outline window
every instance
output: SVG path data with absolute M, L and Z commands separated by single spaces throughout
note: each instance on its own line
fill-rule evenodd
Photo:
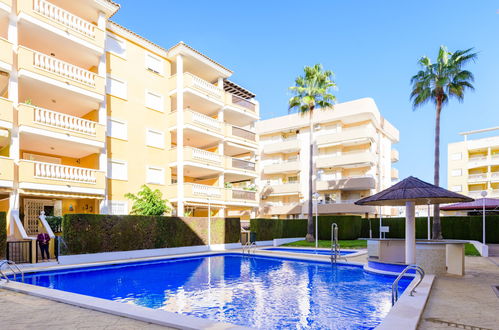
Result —
M 149 108 L 163 112 L 164 109 L 163 104 L 164 104 L 163 100 L 163 96 L 149 91 L 146 91 L 145 96 L 145 106 Z
M 461 160 L 462 158 L 462 153 L 453 153 L 451 156 L 451 160 L 456 161 Z
M 146 53 L 145 57 L 145 61 L 146 69 L 147 69 L 155 73 L 162 74 L 163 74 L 164 60 L 152 54 L 148 53 Z
M 462 169 L 455 169 L 451 171 L 451 176 L 455 177 L 460 176 L 462 176 Z
M 159 148 L 164 148 L 164 134 L 163 132 L 150 129 L 146 129 L 146 145 L 149 146 Z
M 116 78 L 108 75 L 107 79 L 106 92 L 107 93 L 114 96 L 119 97 L 123 99 L 127 99 L 127 84 L 126 82 Z
M 128 214 L 128 202 L 126 201 L 108 201 L 108 213 L 114 215 L 124 215 Z
M 108 34 L 105 43 L 105 50 L 108 52 L 112 53 L 121 57 L 126 58 L 126 42 L 122 39 L 116 36 Z
M 462 190 L 462 186 L 460 185 L 455 185 L 451 187 L 451 190 L 455 192 L 461 192 Z
M 109 159 L 108 164 L 108 177 L 112 179 L 121 180 L 127 180 L 128 178 L 128 167 L 127 163 L 128 162 Z
M 177 177 L 173 175 L 172 174 L 171 180 L 171 184 L 175 184 L 179 181 L 177 181 Z
M 114 118 L 108 117 L 108 136 L 115 138 L 126 140 L 128 139 L 127 123 L 123 121 Z
M 163 168 L 153 167 L 149 166 L 146 170 L 146 179 L 147 183 L 154 184 L 164 184 L 164 172 Z
M 289 176 L 288 179 L 288 183 L 298 183 L 298 176 Z

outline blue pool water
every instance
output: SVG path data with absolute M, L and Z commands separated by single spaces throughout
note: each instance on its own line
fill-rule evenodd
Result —
M 394 277 L 367 273 L 360 266 L 334 265 L 328 262 L 300 261 L 277 257 L 257 256 L 245 256 L 233 253 L 206 256 L 199 256 L 67 270 L 58 270 L 26 274 L 25 283 L 127 303 L 251 327 L 271 329 L 281 328 L 346 329 L 370 329 L 378 325 L 391 307 L 391 287 Z M 400 283 L 401 290 L 405 289 L 411 279 L 403 279 Z
M 331 251 L 329 250 L 317 249 L 306 249 L 286 248 L 268 248 L 264 250 L 276 251 L 289 252 L 296 253 L 300 253 L 324 255 L 331 255 Z M 340 256 L 343 256 L 357 252 L 358 251 L 350 251 L 340 250 Z

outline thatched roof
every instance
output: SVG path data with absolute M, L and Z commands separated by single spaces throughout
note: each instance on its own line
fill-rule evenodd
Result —
M 380 205 L 401 206 L 405 205 L 406 202 L 411 201 L 417 205 L 436 204 L 443 204 L 461 202 L 470 202 L 474 200 L 468 197 L 445 189 L 423 181 L 417 178 L 410 176 L 389 188 L 369 197 L 359 200 L 354 204 L 361 205 Z
M 481 198 L 471 202 L 466 202 L 453 204 L 441 207 L 440 209 L 445 211 L 460 210 L 482 210 L 484 205 L 485 200 L 485 209 L 488 210 L 495 210 L 495 209 L 499 210 L 499 199 L 487 198 Z

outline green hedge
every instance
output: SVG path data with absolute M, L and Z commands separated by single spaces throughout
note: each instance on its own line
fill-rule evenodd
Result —
M 258 219 L 250 219 L 250 230 L 256 233 L 256 238 L 258 241 L 271 240 L 277 238 L 305 237 L 307 232 L 307 219 Z M 332 223 L 337 223 L 339 228 L 339 239 L 346 240 L 359 238 L 361 233 L 362 218 L 359 216 L 319 216 L 318 222 L 319 226 L 319 239 L 324 240 L 331 240 L 331 227 Z
M 6 212 L 0 212 L 0 259 L 6 259 L 6 244 L 7 240 L 6 223 L 7 215 L 6 217 Z
M 448 239 L 454 239 L 473 240 L 482 241 L 482 216 L 446 216 L 441 218 L 442 232 L 443 238 Z M 405 238 L 405 218 L 383 218 L 383 225 L 391 227 L 386 236 L 388 238 Z M 487 243 L 499 243 L 499 215 L 486 216 L 486 237 Z M 362 224 L 361 237 L 365 238 L 369 237 L 369 221 L 371 222 L 372 232 L 373 237 L 379 237 L 379 219 L 370 219 L 370 220 L 363 219 Z M 416 217 L 416 239 L 427 239 L 427 217 Z M 433 222 L 432 217 L 430 227 Z
M 64 243 L 63 248 L 63 254 L 77 254 L 134 250 L 201 245 L 207 244 L 208 224 L 207 218 L 188 218 L 153 216 L 119 215 L 72 214 L 65 214 L 62 222 Z M 240 218 L 230 218 L 224 219 L 212 218 L 212 244 L 225 243 L 235 243 L 240 241 Z

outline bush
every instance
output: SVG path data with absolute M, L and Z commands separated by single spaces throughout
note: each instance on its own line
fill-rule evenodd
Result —
M 172 247 L 203 245 L 208 243 L 207 235 L 208 233 L 207 218 L 186 218 L 155 216 L 119 215 L 73 214 L 66 214 L 63 219 L 63 238 L 65 243 L 64 254 L 74 254 L 123 251 Z M 230 218 L 224 219 L 212 218 L 212 244 L 231 243 L 239 242 L 240 234 L 240 223 L 239 218 Z
M 6 221 L 7 217 L 5 212 L 0 212 L 0 259 L 5 259 L 6 257 L 6 250 L 7 238 L 6 225 Z
M 152 190 L 146 185 L 142 185 L 140 191 L 136 195 L 131 193 L 125 194 L 125 197 L 133 201 L 132 209 L 130 213 L 134 215 L 155 216 L 159 216 L 171 211 L 171 209 L 168 205 L 168 201 L 162 199 L 162 193 L 159 189 Z
M 336 223 L 338 226 L 338 236 L 339 240 L 354 240 L 360 237 L 361 235 L 362 220 L 361 216 L 349 215 L 340 215 L 336 216 L 318 216 L 319 232 L 319 240 L 331 240 L 332 223 Z
M 54 233 L 58 233 L 62 232 L 62 217 L 60 216 L 46 216 L 45 218 L 50 227 Z

